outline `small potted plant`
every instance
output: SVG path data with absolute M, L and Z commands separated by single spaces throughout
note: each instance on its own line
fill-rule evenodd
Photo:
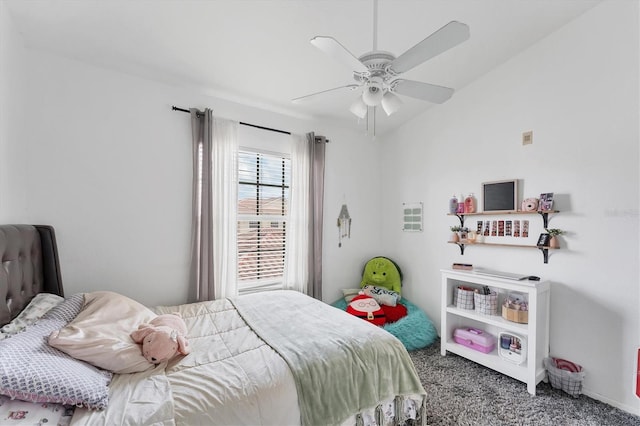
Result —
M 549 243 L 549 247 L 552 248 L 559 248 L 559 242 L 557 236 L 565 233 L 564 232 L 564 231 L 560 229 L 554 228 L 549 228 L 551 229 L 546 229 L 546 231 L 551 237 Z
M 459 238 L 458 232 L 462 231 L 462 228 L 459 226 L 451 226 L 450 229 L 452 232 L 451 241 L 454 242 L 459 242 L 460 240 L 460 236 Z

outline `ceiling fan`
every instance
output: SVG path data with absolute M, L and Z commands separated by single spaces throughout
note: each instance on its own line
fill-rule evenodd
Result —
M 374 31 L 373 50 L 364 54 L 357 58 L 336 39 L 326 36 L 317 36 L 309 40 L 312 44 L 333 59 L 350 68 L 353 72 L 353 78 L 357 84 L 350 84 L 296 98 L 291 101 L 298 102 L 334 91 L 347 89 L 354 90 L 363 88 L 362 93 L 350 107 L 350 111 L 361 119 L 368 115 L 368 107 L 377 107 L 379 104 L 388 116 L 399 110 L 402 102 L 398 94 L 439 104 L 444 102 L 452 96 L 454 89 L 422 82 L 397 78 L 402 74 L 445 51 L 461 43 L 470 37 L 469 27 L 463 23 L 455 21 L 450 22 L 396 58 L 389 52 L 377 50 L 377 0 L 374 0 Z

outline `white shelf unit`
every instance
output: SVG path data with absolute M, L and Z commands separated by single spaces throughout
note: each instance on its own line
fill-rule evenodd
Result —
M 542 360 L 549 355 L 549 329 L 550 285 L 548 281 L 521 281 L 484 275 L 472 271 L 441 269 L 442 284 L 441 307 L 441 353 L 444 357 L 447 351 L 454 353 L 525 383 L 530 394 L 535 395 L 536 385 L 545 378 L 545 370 Z M 454 289 L 459 286 L 478 288 L 485 286 L 498 293 L 498 315 L 483 315 L 472 310 L 458 309 L 454 303 Z M 453 341 L 454 330 L 463 327 L 472 327 L 481 329 L 496 337 L 496 347 L 489 353 L 483 353 L 466 347 Z M 497 337 L 500 331 L 512 332 L 525 338 L 527 342 L 527 354 L 525 362 L 519 365 L 504 359 L 498 355 L 499 344 Z M 528 301 L 528 325 L 505 320 L 501 315 L 502 302 L 511 293 L 525 294 Z

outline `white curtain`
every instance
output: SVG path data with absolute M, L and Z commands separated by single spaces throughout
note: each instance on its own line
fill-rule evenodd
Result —
M 191 108 L 193 148 L 193 208 L 191 277 L 196 301 L 205 301 L 237 295 L 236 276 L 236 242 L 237 166 L 237 131 L 238 123 L 213 117 L 210 108 L 202 112 Z
M 214 299 L 236 296 L 238 294 L 236 261 L 237 257 L 237 203 L 238 167 L 237 163 L 238 147 L 238 122 L 214 117 L 212 136 L 212 153 L 213 233 L 213 270 Z
M 310 146 L 306 138 L 302 135 L 292 135 L 291 170 L 291 186 L 289 212 L 289 222 L 287 226 L 285 265 L 283 281 L 283 288 L 307 293 L 309 277 L 308 256 L 310 221 L 309 209 L 310 183 L 309 177 L 310 173 Z

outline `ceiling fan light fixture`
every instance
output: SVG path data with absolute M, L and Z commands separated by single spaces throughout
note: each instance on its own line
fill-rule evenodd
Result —
M 356 100 L 356 101 L 351 104 L 350 108 L 349 108 L 352 113 L 361 119 L 364 119 L 368 111 L 368 107 L 367 106 L 364 102 L 361 95 Z
M 375 106 L 379 105 L 383 97 L 384 93 L 381 79 L 377 78 L 372 78 L 365 86 L 362 98 L 365 104 L 369 106 Z
M 400 107 L 403 103 L 400 97 L 389 91 L 387 91 L 382 98 L 381 105 L 386 114 L 389 116 L 398 111 Z

